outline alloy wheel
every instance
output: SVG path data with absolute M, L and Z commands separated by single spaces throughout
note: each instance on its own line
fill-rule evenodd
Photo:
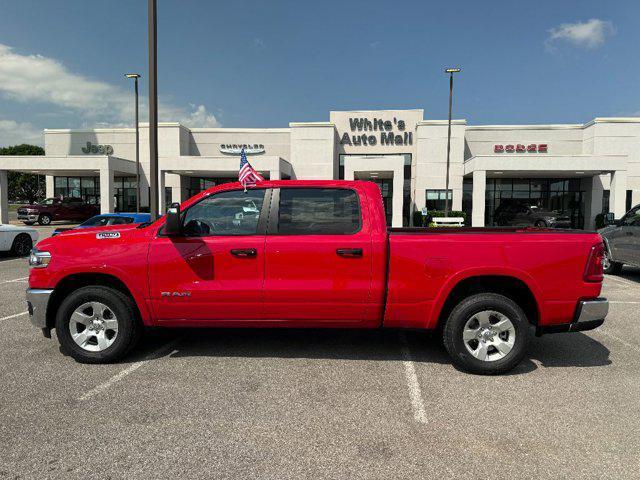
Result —
M 103 351 L 111 346 L 117 337 L 118 331 L 118 321 L 113 311 L 106 305 L 100 302 L 87 302 L 75 309 L 71 316 L 69 323 L 69 328 L 71 336 L 75 343 L 83 349 L 88 351 L 97 352 Z
M 477 359 L 482 361 L 489 362 L 499 360 L 508 355 L 512 350 L 515 343 L 516 335 L 514 326 L 510 319 L 505 315 L 499 312 L 492 310 L 486 310 L 477 313 L 470 317 L 465 324 L 463 331 L 463 341 L 467 351 Z

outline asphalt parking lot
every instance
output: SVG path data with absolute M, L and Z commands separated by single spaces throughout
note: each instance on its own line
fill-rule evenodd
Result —
M 26 259 L 0 258 L 0 478 L 128 478 L 266 478 L 349 478 L 533 478 L 628 479 L 640 477 L 640 269 L 625 269 L 620 277 L 607 277 L 603 294 L 613 301 L 606 325 L 592 332 L 550 335 L 533 340 L 527 360 L 508 376 L 479 377 L 454 370 L 439 342 L 422 333 L 389 331 L 215 330 L 150 332 L 132 357 L 117 365 L 80 365 L 60 353 L 56 339 L 47 340 L 28 322 L 24 301 L 27 272 Z

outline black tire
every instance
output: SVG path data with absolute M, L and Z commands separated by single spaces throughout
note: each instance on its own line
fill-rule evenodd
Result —
M 605 274 L 618 275 L 621 273 L 623 265 L 622 263 L 613 261 L 610 261 L 609 267 L 603 270 Z
M 12 244 L 11 248 L 10 253 L 15 256 L 21 257 L 28 256 L 33 246 L 32 240 L 29 234 L 25 233 L 19 233 L 15 238 Z
M 57 312 L 55 323 L 57 336 L 63 351 L 81 363 L 112 363 L 122 358 L 137 344 L 142 332 L 142 325 L 138 318 L 136 309 L 133 301 L 130 297 L 115 289 L 102 286 L 87 286 L 74 291 L 63 300 Z M 76 344 L 71 335 L 69 325 L 71 316 L 78 307 L 87 302 L 99 302 L 107 306 L 115 314 L 118 324 L 118 331 L 112 344 L 103 351 L 89 351 Z
M 523 310 L 511 299 L 501 295 L 492 293 L 481 293 L 465 298 L 454 308 L 445 323 L 443 334 L 444 345 L 456 367 L 471 373 L 485 375 L 493 375 L 506 373 L 518 365 L 526 353 L 531 335 L 531 327 Z M 515 341 L 509 352 L 502 358 L 489 361 L 476 359 L 467 348 L 463 339 L 463 331 L 467 322 L 476 314 L 488 310 L 495 311 L 507 317 L 511 322 L 515 330 Z
M 52 220 L 51 216 L 48 214 L 41 214 L 38 219 L 38 223 L 45 226 L 48 225 L 50 225 Z
M 534 225 L 536 227 L 543 228 L 548 226 L 544 220 L 537 220 Z

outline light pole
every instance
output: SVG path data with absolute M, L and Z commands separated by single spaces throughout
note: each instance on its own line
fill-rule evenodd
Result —
M 448 68 L 444 71 L 450 75 L 449 87 L 450 85 L 449 99 L 448 131 L 447 148 L 446 171 L 445 196 L 445 217 L 449 216 L 449 193 L 450 161 L 450 149 L 451 133 L 452 111 L 453 78 L 453 74 L 456 73 L 461 72 L 461 68 Z
M 158 154 L 157 126 L 158 122 L 157 107 L 157 4 L 156 0 L 148 0 L 148 25 L 149 47 L 149 136 L 150 158 L 150 212 L 152 221 L 155 221 L 159 215 L 159 195 Z
M 136 213 L 140 213 L 140 173 L 139 150 L 139 120 L 138 103 L 139 105 L 138 96 L 138 80 L 142 75 L 135 73 L 126 73 L 125 78 L 134 79 L 135 99 L 135 142 L 136 146 L 135 149 L 136 171 Z

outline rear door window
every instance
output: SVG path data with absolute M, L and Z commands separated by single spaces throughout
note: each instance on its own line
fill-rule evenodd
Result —
M 361 226 L 361 218 L 359 198 L 356 192 L 350 189 L 324 188 L 282 188 L 280 192 L 280 198 L 278 218 L 278 233 L 286 235 L 308 235 L 353 234 L 359 231 Z

